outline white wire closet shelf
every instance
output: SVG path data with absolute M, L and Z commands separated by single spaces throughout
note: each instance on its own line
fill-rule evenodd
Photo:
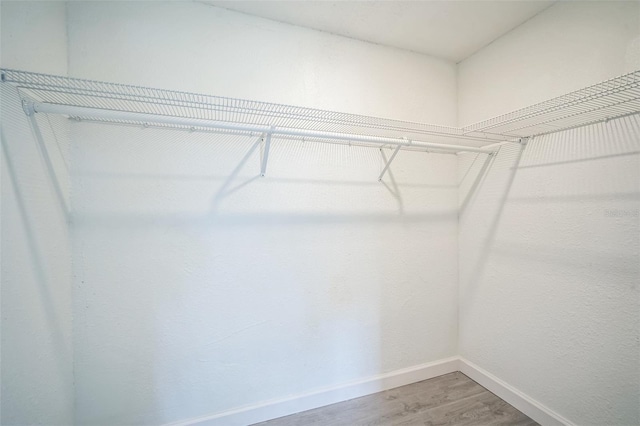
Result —
M 486 133 L 494 133 L 517 138 L 528 138 L 557 132 L 605 121 L 630 115 L 640 113 L 640 70 L 639 70 L 539 103 L 505 114 L 467 126 L 462 128 L 464 134 L 471 134 L 475 132 Z
M 463 127 L 450 127 L 263 102 L 57 76 L 10 69 L 0 69 L 2 82 L 16 85 L 22 97 L 25 111 L 29 115 L 36 113 L 49 113 L 64 114 L 73 119 L 102 121 L 125 124 L 148 125 L 196 130 L 212 130 L 265 136 L 269 141 L 271 137 L 300 139 L 372 146 L 387 146 L 402 149 L 441 152 L 475 152 L 492 153 L 504 142 L 517 142 L 524 139 L 639 113 L 640 109 L 640 70 L 599 83 L 571 93 L 487 120 Z

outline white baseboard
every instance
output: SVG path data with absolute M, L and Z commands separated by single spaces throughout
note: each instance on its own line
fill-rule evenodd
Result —
M 340 385 L 290 397 L 261 403 L 210 415 L 172 423 L 166 426 L 245 426 L 348 400 L 417 382 L 453 372 L 460 371 L 543 426 L 575 426 L 574 424 L 485 370 L 463 358 L 454 357 L 403 369 Z
M 575 426 L 571 422 L 546 407 L 537 401 L 504 382 L 485 370 L 463 358 L 459 358 L 459 371 L 478 383 L 537 422 L 544 426 Z
M 205 426 L 244 426 L 336 403 L 417 382 L 453 372 L 459 371 L 459 357 L 453 357 L 434 362 L 420 365 L 383 374 L 333 387 L 299 395 L 284 399 L 275 400 L 201 417 L 173 423 L 165 426 L 188 426 L 192 425 Z

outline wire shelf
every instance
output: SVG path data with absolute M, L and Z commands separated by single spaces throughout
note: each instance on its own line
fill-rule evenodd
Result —
M 2 81 L 17 85 L 23 97 L 47 104 L 168 117 L 202 120 L 210 122 L 277 127 L 313 132 L 330 132 L 351 135 L 400 139 L 433 143 L 455 143 L 462 146 L 481 147 L 505 141 L 516 141 L 520 138 L 551 133 L 624 116 L 640 113 L 640 71 L 636 71 L 565 95 L 461 128 L 428 124 L 286 105 L 137 86 L 95 81 L 7 69 L 1 69 Z M 73 118 L 104 120 L 90 115 L 77 115 Z M 141 121 L 126 120 L 127 124 L 145 124 Z
M 471 134 L 475 132 L 488 132 L 515 137 L 531 137 L 551 133 L 639 113 L 640 109 L 640 71 L 636 71 L 567 94 L 502 115 L 461 128 L 465 134 Z
M 451 138 L 470 142 L 470 146 L 478 146 L 507 140 L 500 135 L 464 134 L 459 128 L 375 117 L 309 108 L 192 93 L 88 80 L 7 69 L 2 69 L 2 81 L 16 84 L 26 96 L 38 101 L 52 104 L 166 116 L 251 125 L 271 126 L 325 132 L 330 132 L 425 141 L 451 143 Z

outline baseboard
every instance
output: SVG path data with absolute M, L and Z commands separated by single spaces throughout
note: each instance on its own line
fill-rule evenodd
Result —
M 284 399 L 275 400 L 215 414 L 178 422 L 165 426 L 189 426 L 193 425 L 204 426 L 244 426 L 336 403 L 417 382 L 453 372 L 459 371 L 459 357 L 453 357 L 434 362 L 420 365 L 383 374 L 329 388 L 322 389 Z
M 210 415 L 172 423 L 164 426 L 245 426 L 348 400 L 417 382 L 453 372 L 460 371 L 543 426 L 575 426 L 574 424 L 485 370 L 463 358 L 454 357 L 395 371 L 340 385 L 290 397 L 261 403 Z
M 534 420 L 544 426 L 575 426 L 571 422 L 546 407 L 542 404 L 499 379 L 490 373 L 467 360 L 463 358 L 459 358 L 459 371 L 466 375 Z

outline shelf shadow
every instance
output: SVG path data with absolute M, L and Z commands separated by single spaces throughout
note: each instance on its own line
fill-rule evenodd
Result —
M 403 215 L 404 211 L 404 207 L 403 200 L 401 194 L 400 189 L 395 179 L 392 169 L 391 164 L 385 173 L 389 176 L 390 183 L 391 181 L 391 186 L 384 181 L 385 180 L 380 180 L 380 183 L 382 183 L 396 200 L 398 205 L 398 212 Z M 384 152 L 384 150 L 380 149 L 381 156 L 383 160 L 383 164 L 386 164 L 389 160 Z
M 488 173 L 493 163 L 499 152 L 493 155 L 483 154 L 485 157 L 481 167 L 479 171 L 476 175 L 469 189 L 466 194 L 464 199 L 459 208 L 460 212 L 459 214 L 463 214 L 465 211 L 471 199 L 479 190 L 482 182 Z M 472 163 L 462 179 L 460 183 L 462 183 L 467 176 L 470 171 L 478 158 L 482 154 L 478 154 L 474 159 Z
M 34 280 L 37 285 L 38 299 L 42 307 L 47 328 L 51 335 L 48 340 L 54 349 L 50 354 L 54 361 L 61 380 L 71 386 L 68 382 L 72 380 L 65 373 L 69 371 L 69 358 L 73 355 L 71 346 L 67 345 L 68 339 L 62 330 L 63 325 L 55 304 L 57 287 L 48 272 L 52 268 L 47 266 L 46 259 L 39 244 L 34 221 L 26 202 L 27 198 L 20 187 L 17 169 L 12 158 L 4 130 L 0 126 L 0 144 L 2 148 L 2 158 L 5 165 L 10 187 L 13 192 L 16 207 L 19 213 L 18 217 L 24 231 L 26 246 L 29 252 L 30 271 L 34 276 Z M 6 332 L 5 325 L 3 322 L 3 332 Z M 3 290 L 5 276 L 3 270 Z M 21 285 L 26 283 L 16 283 Z
M 256 140 L 243 157 L 238 164 L 228 176 L 214 197 L 213 202 L 213 210 L 217 211 L 223 199 L 229 195 L 237 191 L 259 178 L 261 174 L 258 174 L 231 188 L 230 186 L 256 149 L 261 144 L 261 137 Z

